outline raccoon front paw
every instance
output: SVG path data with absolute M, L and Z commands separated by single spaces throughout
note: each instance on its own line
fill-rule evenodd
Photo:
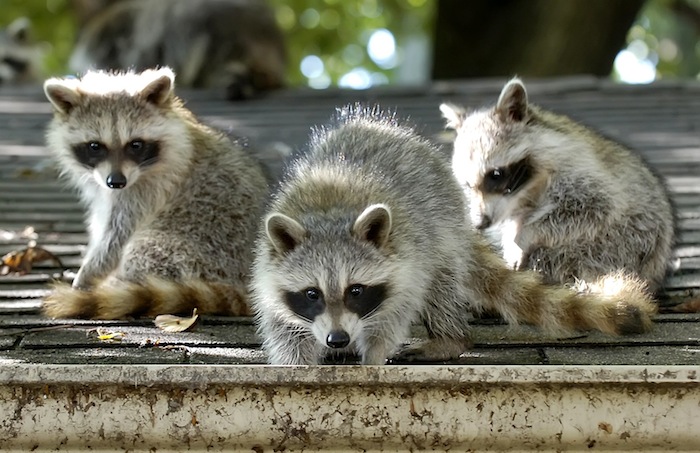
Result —
M 77 290 L 88 290 L 92 288 L 92 282 L 94 279 L 83 272 L 79 272 L 75 276 L 71 284 L 72 289 Z
M 509 268 L 513 270 L 519 270 L 524 261 L 523 251 L 516 244 L 512 243 L 504 243 L 502 250 L 503 258 Z
M 472 346 L 471 341 L 465 338 L 460 340 L 454 339 L 434 339 L 421 341 L 407 346 L 397 353 L 390 361 L 395 362 L 443 362 L 457 359 L 468 349 Z

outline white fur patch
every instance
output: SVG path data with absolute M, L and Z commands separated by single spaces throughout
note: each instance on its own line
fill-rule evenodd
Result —
M 63 79 L 63 85 L 86 94 L 103 95 L 122 92 L 132 95 L 136 95 L 152 82 L 161 77 L 165 76 L 174 80 L 175 76 L 173 72 L 170 68 L 165 67 L 157 69 L 149 69 L 139 73 L 133 71 L 114 73 L 102 71 L 88 71 L 81 78 L 67 79 Z
M 363 322 L 357 315 L 348 311 L 343 311 L 337 319 L 333 319 L 326 311 L 316 317 L 311 325 L 311 330 L 318 343 L 326 348 L 326 339 L 331 332 L 337 330 L 343 330 L 348 333 L 350 340 L 349 348 L 355 348 L 358 343 L 364 335 Z

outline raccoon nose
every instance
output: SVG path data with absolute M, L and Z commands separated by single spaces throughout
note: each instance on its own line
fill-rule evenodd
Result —
M 483 216 L 480 221 L 476 226 L 477 230 L 482 230 L 490 227 L 492 223 L 492 222 L 491 218 L 487 216 Z
M 332 348 L 343 348 L 347 346 L 350 342 L 350 338 L 347 332 L 342 330 L 340 331 L 333 331 L 328 334 L 326 341 L 327 345 Z
M 126 177 L 120 172 L 115 172 L 108 175 L 106 180 L 106 184 L 109 188 L 116 189 L 121 189 L 125 187 L 127 183 Z

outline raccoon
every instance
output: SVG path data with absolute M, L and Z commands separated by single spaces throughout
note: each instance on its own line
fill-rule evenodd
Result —
M 68 318 L 122 319 L 128 317 L 191 313 L 195 307 L 202 313 L 244 315 L 249 313 L 247 286 L 252 258 L 252 244 L 268 191 L 267 182 L 259 165 L 246 152 L 223 135 L 199 122 L 174 93 L 174 73 L 168 68 L 134 73 L 89 72 L 80 79 L 51 78 L 44 83 L 44 90 L 54 109 L 54 117 L 47 130 L 47 143 L 66 179 L 77 188 L 88 211 L 89 245 L 83 262 L 72 285 L 59 284 L 44 302 L 44 312 L 51 317 Z
M 31 24 L 28 18 L 23 17 L 15 20 L 0 31 L 0 85 L 7 84 L 17 84 L 37 82 L 41 79 L 43 52 L 41 46 L 31 40 Z
M 579 294 L 563 287 L 545 287 L 536 273 L 512 271 L 469 223 L 463 192 L 451 172 L 448 160 L 431 144 L 393 116 L 376 108 L 356 106 L 341 109 L 333 126 L 315 130 L 306 152 L 293 160 L 263 219 L 256 247 L 251 283 L 253 309 L 265 350 L 272 364 L 316 364 L 331 351 L 357 351 L 363 364 L 384 364 L 408 337 L 412 322 L 423 320 L 430 340 L 401 351 L 401 357 L 444 360 L 458 357 L 470 344 L 468 321 L 470 310 L 495 310 L 511 323 L 526 322 L 557 334 L 575 329 L 597 329 L 614 335 L 648 330 L 654 306 L 641 288 L 628 288 L 628 292 L 611 296 Z
M 286 52 L 283 33 L 277 24 L 273 12 L 265 2 L 260 0 L 122 0 L 114 3 L 89 20 L 81 32 L 69 62 L 71 70 L 80 73 L 88 69 L 144 69 L 156 66 L 169 66 L 177 73 L 179 86 L 202 88 L 219 88 L 224 90 L 227 98 L 233 100 L 249 98 L 264 91 L 280 88 L 284 85 L 286 65 Z
M 622 272 L 641 280 L 654 292 L 662 282 L 668 269 L 674 241 L 674 212 L 664 185 L 639 156 L 623 146 L 562 115 L 542 109 L 529 103 L 525 85 L 516 77 L 505 85 L 495 107 L 468 113 L 458 106 L 443 104 L 441 110 L 449 127 L 457 130 L 451 168 L 470 201 L 469 212 L 474 225 L 479 229 L 499 238 L 505 259 L 513 268 L 537 270 L 549 283 L 585 285 L 607 275 Z

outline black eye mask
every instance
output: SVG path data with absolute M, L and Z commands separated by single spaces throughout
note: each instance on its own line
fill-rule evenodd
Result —
M 533 177 L 533 167 L 528 157 L 504 167 L 495 168 L 490 170 L 484 175 L 481 185 L 481 190 L 486 193 L 508 195 L 516 192 Z

